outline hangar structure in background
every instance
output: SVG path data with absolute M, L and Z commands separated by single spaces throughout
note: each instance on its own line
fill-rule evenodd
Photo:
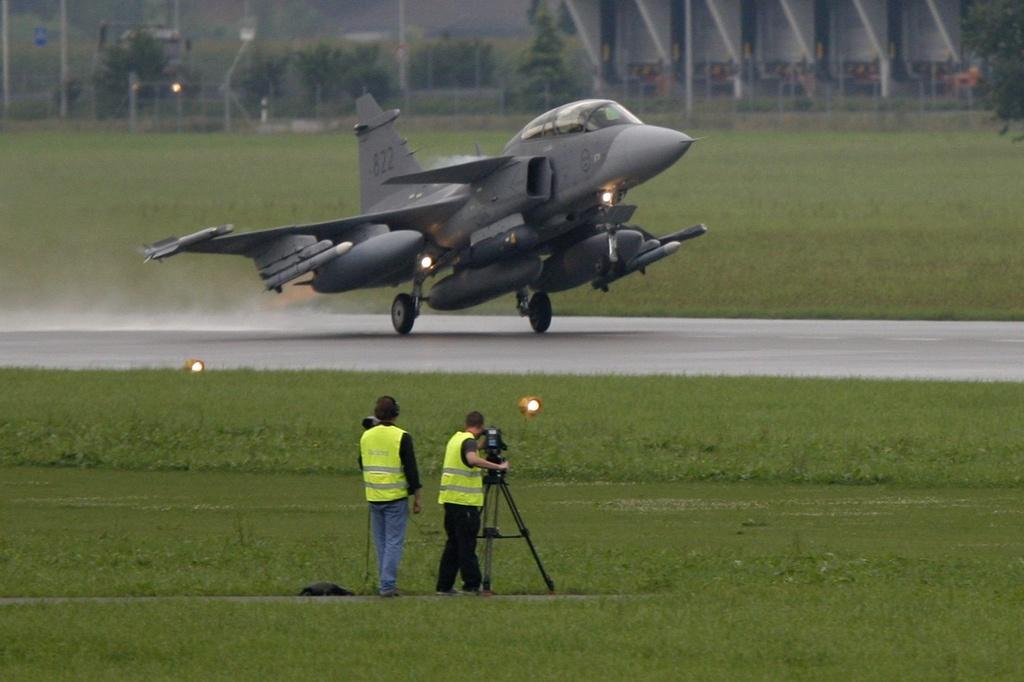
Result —
M 548 0 L 553 3 L 564 2 L 574 22 L 583 47 L 593 67 L 595 92 L 601 92 L 611 86 L 634 85 L 656 95 L 683 90 L 691 100 L 694 90 L 705 95 L 727 92 L 738 98 L 757 90 L 772 93 L 771 85 L 789 81 L 812 95 L 820 83 L 837 83 L 845 92 L 869 91 L 887 98 L 901 87 L 915 93 L 925 84 L 957 84 L 957 76 L 965 69 L 960 26 L 971 0 Z

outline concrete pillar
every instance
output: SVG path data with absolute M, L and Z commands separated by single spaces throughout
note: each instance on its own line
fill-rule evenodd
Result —
M 729 55 L 737 70 L 734 80 L 734 97 L 738 99 L 742 98 L 743 92 L 742 67 L 742 58 L 738 48 L 737 38 L 733 34 L 724 16 L 723 9 L 719 4 L 721 0 L 705 0 L 707 8 L 710 14 L 716 29 Z M 735 11 L 738 17 L 738 5 Z
M 875 25 L 865 6 L 865 0 L 852 0 L 853 5 L 871 43 L 872 47 L 876 54 L 879 64 L 881 96 L 885 98 L 890 97 L 891 87 L 891 67 L 888 53 L 881 40 L 882 31 L 880 26 Z
M 601 72 L 602 61 L 597 46 L 600 41 L 600 21 L 597 3 L 592 0 L 565 0 L 565 4 L 576 28 L 577 34 L 593 68 L 593 90 L 598 93 L 604 91 L 604 84 Z

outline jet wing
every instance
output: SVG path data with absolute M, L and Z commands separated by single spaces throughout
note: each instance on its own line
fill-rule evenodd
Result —
M 514 156 L 498 156 L 485 158 L 464 163 L 392 177 L 385 181 L 384 184 L 469 184 L 479 181 L 514 160 Z
M 345 241 L 346 234 L 358 226 L 369 224 L 386 224 L 393 230 L 410 230 L 424 232 L 427 226 L 445 218 L 452 208 L 462 203 L 462 199 L 454 197 L 423 205 L 414 206 L 315 223 L 284 226 L 237 234 L 230 234 L 232 227 L 228 225 L 206 229 L 181 237 L 172 237 L 144 246 L 143 253 L 147 260 L 160 260 L 184 252 L 238 255 L 254 258 L 280 239 L 295 235 L 306 235 L 314 238 L 316 242 L 327 240 L 337 243 Z

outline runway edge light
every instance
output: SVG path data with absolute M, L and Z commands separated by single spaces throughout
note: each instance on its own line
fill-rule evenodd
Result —
M 542 410 L 542 402 L 539 397 L 533 396 L 525 396 L 519 400 L 518 405 L 520 411 L 522 415 L 528 418 L 533 417 Z
M 199 359 L 188 359 L 185 363 L 184 369 L 191 373 L 200 373 L 204 372 L 206 367 L 204 361 Z

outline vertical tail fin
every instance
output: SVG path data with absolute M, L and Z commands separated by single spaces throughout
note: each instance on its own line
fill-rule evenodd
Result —
M 397 109 L 383 111 L 371 94 L 365 94 L 356 99 L 358 123 L 355 128 L 359 146 L 361 209 L 364 213 L 397 189 L 393 186 L 383 187 L 383 182 L 393 176 L 417 172 L 423 170 L 407 146 L 406 141 L 399 136 L 394 126 L 399 113 Z

